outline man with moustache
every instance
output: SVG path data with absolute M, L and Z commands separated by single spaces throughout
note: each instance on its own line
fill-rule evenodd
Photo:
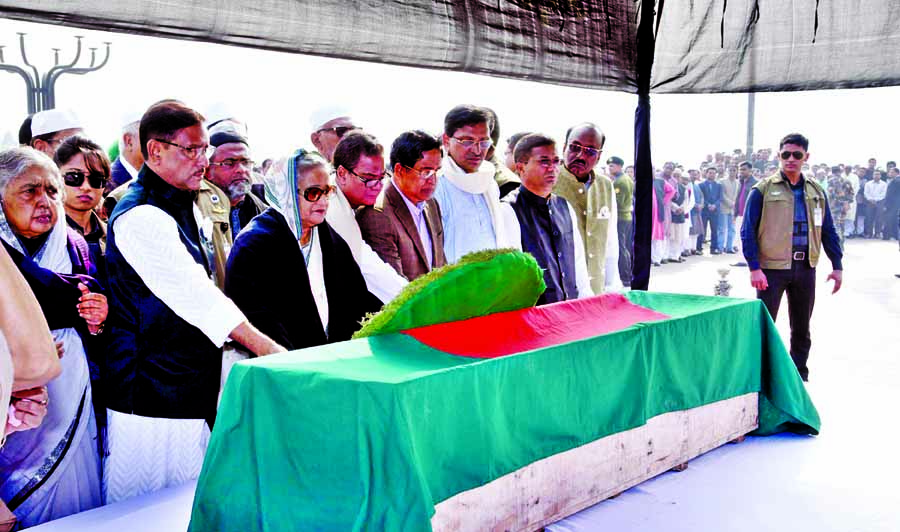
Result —
M 432 197 L 437 183 L 437 175 L 441 167 L 442 152 L 440 140 L 422 131 L 409 131 L 401 134 L 393 143 L 390 155 L 393 177 L 384 187 L 375 204 L 361 208 L 356 215 L 363 238 L 381 258 L 409 281 L 446 264 L 443 246 L 443 230 L 440 206 Z
M 441 206 L 445 253 L 448 263 L 454 263 L 468 253 L 489 249 L 512 248 L 520 249 L 521 245 L 518 224 L 509 204 L 501 203 L 499 187 L 494 179 L 495 167 L 485 159 L 493 144 L 491 137 L 492 120 L 489 111 L 472 105 L 459 105 L 449 111 L 445 117 L 442 142 L 446 155 L 442 163 L 441 174 L 434 196 Z
M 82 123 L 73 111 L 62 109 L 51 109 L 35 113 L 31 120 L 31 137 L 28 142 L 30 146 L 44 153 L 52 159 L 56 150 L 63 141 L 70 137 L 83 132 Z
M 309 138 L 320 154 L 330 163 L 333 159 L 335 148 L 345 134 L 359 128 L 355 125 L 349 110 L 339 107 L 322 107 L 311 114 L 310 121 L 312 132 Z
M 815 180 L 806 178 L 802 173 L 802 164 L 809 158 L 808 141 L 803 135 L 792 133 L 782 139 L 779 146 L 782 171 L 759 182 L 752 190 L 748 198 L 741 233 L 744 257 L 749 266 L 751 283 L 772 317 L 776 319 L 783 295 L 787 292 L 788 310 L 790 317 L 790 354 L 803 381 L 807 381 L 809 373 L 807 363 L 811 342 L 809 325 L 815 299 L 816 268 L 822 247 L 832 264 L 833 270 L 826 279 L 834 281 L 833 294 L 842 286 L 842 252 L 838 235 L 834 227 L 825 191 Z
M 522 249 L 534 257 L 543 271 L 546 288 L 538 300 L 538 305 L 592 296 L 583 246 L 579 232 L 575 229 L 577 217 L 572 207 L 565 199 L 552 193 L 559 176 L 561 162 L 557 154 L 555 140 L 541 134 L 531 134 L 521 139 L 516 146 L 515 153 L 516 167 L 523 184 L 503 200 L 512 206 L 521 228 Z
M 375 252 L 364 239 L 355 215 L 361 208 L 373 205 L 381 192 L 386 176 L 382 145 L 372 135 L 360 130 L 346 132 L 337 144 L 332 154 L 336 190 L 329 203 L 326 219 L 329 225 L 347 244 L 365 280 L 369 292 L 383 303 L 391 301 L 408 282 Z
M 230 338 L 259 356 L 285 350 L 250 324 L 237 307 L 214 284 L 209 232 L 193 200 L 205 176 L 211 149 L 202 116 L 180 102 L 167 99 L 150 107 L 140 120 L 139 133 L 145 165 L 109 220 L 107 255 L 111 316 L 104 372 L 108 425 L 109 454 L 104 471 L 107 503 L 185 483 L 199 475 L 215 414 L 220 380 L 223 344 Z
M 196 202 L 202 214 L 212 222 L 212 233 L 211 237 L 216 267 L 216 280 L 219 287 L 224 289 L 226 263 L 233 243 L 241 229 L 266 209 L 266 205 L 251 192 L 253 163 L 248 141 L 230 122 L 222 122 L 209 129 L 210 145 L 216 149 L 210 157 L 206 179 L 201 183 Z
M 553 189 L 554 193 L 567 201 L 574 209 L 581 238 L 583 242 L 592 292 L 598 294 L 607 289 L 619 288 L 618 255 L 617 203 L 612 180 L 594 171 L 600 157 L 606 137 L 595 124 L 582 123 L 567 130 L 564 151 L 564 166 L 560 169 L 558 181 Z

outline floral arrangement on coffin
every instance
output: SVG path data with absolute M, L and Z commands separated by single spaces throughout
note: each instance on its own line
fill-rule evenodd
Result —
M 545 289 L 542 271 L 533 257 L 529 254 L 512 249 L 499 249 L 474 252 L 464 256 L 458 262 L 433 270 L 410 283 L 398 296 L 377 313 L 368 315 L 362 322 L 362 328 L 354 334 L 354 339 L 392 333 L 429 325 L 457 321 L 534 306 Z

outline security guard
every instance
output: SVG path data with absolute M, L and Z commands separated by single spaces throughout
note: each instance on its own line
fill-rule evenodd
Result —
M 751 283 L 774 319 L 776 319 L 783 293 L 787 293 L 791 332 L 790 349 L 792 358 L 802 379 L 807 382 L 809 372 L 807 364 L 811 342 L 809 325 L 815 298 L 815 269 L 823 247 L 834 268 L 827 278 L 834 281 L 833 294 L 842 287 L 842 252 L 839 239 L 833 223 L 825 192 L 815 180 L 805 178 L 800 170 L 809 157 L 807 138 L 795 132 L 784 137 L 780 143 L 781 172 L 758 182 L 749 193 L 741 233 L 744 255 L 751 274 Z

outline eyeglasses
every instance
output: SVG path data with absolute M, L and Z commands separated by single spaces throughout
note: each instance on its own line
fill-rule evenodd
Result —
M 788 160 L 792 157 L 797 160 L 801 160 L 805 157 L 805 153 L 801 151 L 784 151 L 779 154 L 782 160 Z
M 431 169 L 425 170 L 419 170 L 413 167 L 405 166 L 407 165 L 401 165 L 405 168 L 418 174 L 421 180 L 426 180 L 438 177 L 437 176 L 437 172 L 440 170 Z
M 81 187 L 87 177 L 90 188 L 101 189 L 107 184 L 107 178 L 104 174 L 91 172 L 93 173 L 87 174 L 80 170 L 71 170 L 63 173 L 63 178 L 65 185 L 72 187 Z
M 335 187 L 331 185 L 328 185 L 324 187 L 312 186 L 305 189 L 302 193 L 302 197 L 308 202 L 313 203 L 317 201 L 324 196 L 326 198 L 334 192 Z
M 319 129 L 317 132 L 318 133 L 329 131 L 334 132 L 338 139 L 342 138 L 348 132 L 359 128 L 355 126 L 335 126 L 335 127 Z
M 387 172 L 383 172 L 380 176 L 360 175 L 356 173 L 352 170 L 345 168 L 349 173 L 353 175 L 357 178 L 363 183 L 366 188 L 373 189 L 379 187 L 383 184 L 382 181 L 385 177 L 389 175 Z
M 545 158 L 536 159 L 535 162 L 539 165 L 544 168 L 549 168 L 556 167 L 560 166 L 561 162 L 560 158 L 556 157 L 552 159 L 544 157 Z
M 195 160 L 199 158 L 201 154 L 205 154 L 207 159 L 212 156 L 216 148 L 210 145 L 186 147 L 163 139 L 151 139 L 165 144 L 177 147 L 184 151 L 188 158 L 192 160 Z
M 248 159 L 226 159 L 218 162 L 209 162 L 210 166 L 218 166 L 226 168 L 230 170 L 236 167 L 240 167 L 246 169 L 252 169 L 256 162 Z
M 470 140 L 468 139 L 464 140 L 454 137 L 450 138 L 455 141 L 466 149 L 470 150 L 477 146 L 481 151 L 486 151 L 490 149 L 493 145 L 493 141 L 489 139 L 485 140 Z
M 583 153 L 588 157 L 595 157 L 599 155 L 601 151 L 601 149 L 585 146 L 575 142 L 571 142 L 568 146 L 569 151 L 576 155 Z

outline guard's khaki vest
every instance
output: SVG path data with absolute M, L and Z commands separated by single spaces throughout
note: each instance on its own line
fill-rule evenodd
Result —
M 763 196 L 762 210 L 757 235 L 760 267 L 764 269 L 777 269 L 781 270 L 792 269 L 792 245 L 794 214 L 794 195 L 791 190 L 790 183 L 779 173 L 761 181 L 754 186 Z M 804 178 L 804 197 L 806 205 L 808 228 L 808 245 L 807 256 L 811 267 L 817 266 L 821 248 L 821 223 L 815 225 L 814 210 L 820 209 L 820 220 L 824 220 L 825 194 L 820 185 L 814 181 Z
M 198 192 L 196 203 L 202 215 L 212 221 L 212 234 L 210 238 L 212 244 L 216 270 L 216 285 L 224 291 L 225 274 L 227 259 L 233 244 L 230 215 L 231 211 L 230 199 L 225 192 L 212 183 L 204 179 Z

